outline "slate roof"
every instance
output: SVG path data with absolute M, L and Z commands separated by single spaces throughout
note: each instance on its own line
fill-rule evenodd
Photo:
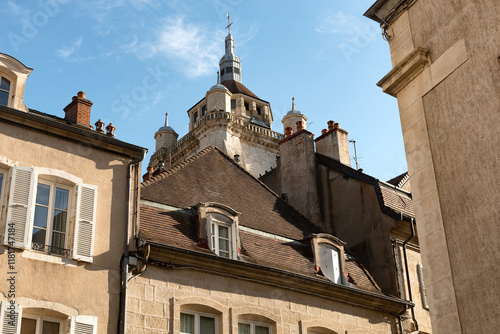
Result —
M 267 103 L 267 101 L 263 100 L 258 97 L 244 85 L 240 82 L 233 80 L 224 80 L 221 84 L 225 86 L 232 94 L 239 93 L 241 93 L 260 100 Z
M 396 219 L 400 219 L 400 213 L 403 212 L 406 216 L 415 217 L 411 195 L 409 192 L 375 178 L 341 163 L 335 159 L 316 153 L 316 158 L 317 162 L 327 167 L 335 170 L 346 175 L 372 185 L 377 195 L 382 212 Z
M 296 240 L 300 240 L 313 233 L 322 232 L 300 213 L 285 202 L 275 193 L 245 170 L 216 147 L 211 146 L 201 151 L 196 155 L 169 170 L 158 175 L 142 183 L 141 198 L 146 200 L 182 208 L 189 208 L 201 202 L 215 202 L 224 204 L 242 213 L 239 219 L 240 225 L 286 237 Z
M 285 241 L 246 231 L 240 229 L 239 233 L 243 250 L 244 250 L 243 261 L 319 279 L 329 282 L 326 278 L 315 273 L 313 260 L 306 244 L 295 241 Z M 179 211 L 170 211 L 142 203 L 141 208 L 141 214 L 140 237 L 144 240 L 167 245 L 179 248 L 208 254 L 212 254 L 208 249 L 197 246 L 197 230 L 196 217 L 193 211 L 189 210 Z M 349 280 L 351 284 L 363 290 L 381 294 L 380 289 L 366 270 L 351 256 L 346 256 L 346 264 Z

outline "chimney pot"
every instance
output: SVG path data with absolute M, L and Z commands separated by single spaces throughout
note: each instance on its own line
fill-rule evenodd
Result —
M 329 131 L 326 129 L 322 129 L 321 133 L 322 135 L 327 133 Z
M 77 94 L 78 97 L 81 98 L 85 99 L 85 93 L 83 91 L 79 91 Z
M 110 123 L 106 128 L 106 135 L 112 137 L 114 137 L 114 132 L 116 128 L 111 124 L 113 123 Z
M 96 128 L 96 132 L 101 133 L 101 134 L 104 133 L 104 125 L 105 123 L 100 120 L 102 119 L 99 119 L 95 124 Z
M 299 131 L 303 129 L 304 128 L 303 125 L 303 121 L 297 121 L 296 123 L 297 127 L 297 131 Z
M 328 131 L 329 131 L 333 130 L 334 126 L 334 121 L 331 120 L 327 122 L 328 126 Z
M 286 127 L 285 130 L 285 136 L 287 137 L 291 136 L 293 132 L 293 128 L 291 127 Z
M 152 173 L 154 170 L 155 169 L 151 166 L 148 166 L 147 169 L 147 171 Z

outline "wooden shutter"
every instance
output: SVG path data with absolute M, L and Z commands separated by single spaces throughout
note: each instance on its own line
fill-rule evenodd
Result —
M 12 304 L 7 301 L 2 301 L 0 307 L 0 334 L 20 334 L 21 321 L 22 315 L 22 310 L 20 306 L 16 304 Z
M 73 258 L 80 261 L 91 262 L 93 261 L 93 252 L 95 235 L 97 187 L 95 186 L 81 184 L 83 185 L 78 185 L 77 204 L 77 208 L 75 224 L 75 229 L 73 251 Z
M 33 208 L 35 199 L 37 176 L 33 168 L 25 167 L 13 167 L 9 197 L 7 216 L 7 222 L 5 231 L 4 244 L 17 248 L 30 249 L 34 210 Z
M 97 317 L 91 316 L 87 316 L 81 315 L 83 316 L 75 316 L 71 318 L 71 324 L 70 333 L 73 334 L 96 334 L 97 332 Z

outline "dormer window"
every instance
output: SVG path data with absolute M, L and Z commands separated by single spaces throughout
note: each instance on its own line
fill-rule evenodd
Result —
M 0 105 L 7 106 L 8 106 L 10 92 L 10 88 L 11 84 L 9 80 L 4 77 L 0 77 Z
M 331 235 L 325 234 L 313 234 L 307 238 L 314 256 L 315 269 L 318 274 L 323 276 L 332 282 L 338 284 L 342 284 L 345 279 L 343 279 L 345 270 L 344 259 L 344 242 Z
M 209 249 L 216 255 L 224 258 L 237 259 L 239 246 L 238 233 L 238 217 L 239 213 L 224 205 L 216 203 L 201 203 L 198 204 L 200 227 L 199 233 L 200 247 L 205 247 Z

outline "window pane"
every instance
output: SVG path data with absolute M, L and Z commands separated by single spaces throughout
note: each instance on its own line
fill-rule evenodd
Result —
M 22 318 L 21 327 L 21 329 L 20 333 L 23 334 L 35 334 L 36 332 L 36 320 L 34 319 Z
M 238 334 L 250 334 L 250 324 L 248 324 L 238 323 Z
M 227 239 L 229 235 L 229 228 L 225 226 L 220 226 L 219 224 L 219 237 L 225 238 Z
M 40 334 L 59 334 L 59 328 L 60 324 L 55 322 L 43 321 L 43 326 L 42 333 Z
M 44 228 L 48 227 L 47 226 L 48 207 L 39 206 L 38 205 L 35 207 L 34 226 Z
M 8 91 L 10 90 L 10 82 L 9 80 L 5 78 L 1 78 L 0 87 L 0 89 Z
M 180 316 L 180 331 L 181 333 L 185 333 L 194 334 L 194 315 L 181 313 Z
M 52 239 L 52 247 L 55 247 L 64 249 L 65 243 L 64 245 L 65 239 L 65 234 L 60 233 L 56 232 L 53 232 Z M 55 253 L 57 253 L 56 251 Z
M 0 196 L 2 192 L 3 177 L 3 175 L 1 172 L 0 175 Z
M 66 230 L 67 212 L 64 211 L 54 210 L 53 226 L 53 230 L 61 232 L 66 232 Z
M 45 244 L 46 231 L 41 229 L 35 228 L 33 230 L 32 242 L 37 243 L 39 243 L 43 245 Z
M 231 99 L 231 109 L 236 109 L 236 100 L 235 99 Z
M 260 326 L 256 325 L 255 328 L 255 334 L 269 334 L 269 328 L 267 327 Z
M 38 183 L 37 190 L 36 203 L 39 204 L 43 205 L 48 206 L 49 202 L 50 190 L 50 186 Z
M 206 317 L 200 316 L 200 334 L 215 334 L 215 318 Z
M 4 91 L 0 91 L 0 105 L 7 106 L 8 106 L 8 101 L 9 93 Z
M 68 202 L 68 197 L 69 191 L 64 189 L 56 188 L 56 193 L 55 206 L 53 206 L 57 209 L 63 210 L 67 210 Z
M 219 248 L 221 252 L 224 251 L 229 251 L 229 242 L 228 240 L 220 239 L 219 242 Z

